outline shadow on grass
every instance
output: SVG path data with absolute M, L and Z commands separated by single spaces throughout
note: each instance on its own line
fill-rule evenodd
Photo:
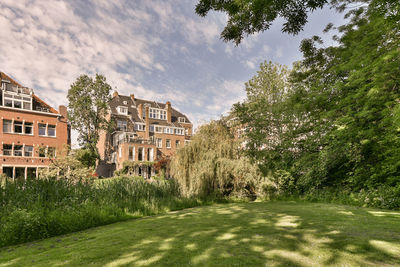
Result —
M 325 204 L 314 204 L 279 202 L 268 203 L 249 203 L 217 205 L 174 212 L 164 215 L 120 223 L 62 237 L 62 241 L 56 238 L 9 248 L 0 252 L 0 266 L 17 265 L 86 265 L 90 264 L 109 266 L 186 266 L 190 265 L 215 266 L 262 266 L 267 265 L 286 266 L 345 265 L 400 265 L 400 232 L 399 213 L 394 212 Z

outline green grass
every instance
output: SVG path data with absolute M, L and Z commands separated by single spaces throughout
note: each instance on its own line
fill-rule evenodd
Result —
M 0 249 L 0 266 L 151 266 L 266 266 L 318 266 L 325 265 L 348 266 L 379 266 L 400 265 L 400 212 L 329 204 L 285 202 L 257 202 L 253 203 L 232 203 L 201 207 L 172 212 L 167 214 L 121 222 L 76 233 L 6 248 Z

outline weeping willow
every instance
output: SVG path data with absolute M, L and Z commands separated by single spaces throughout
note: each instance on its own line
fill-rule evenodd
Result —
M 177 151 L 171 162 L 171 173 L 181 186 L 184 195 L 189 196 L 208 196 L 212 195 L 221 196 L 255 197 L 258 186 L 262 178 L 258 168 L 245 157 L 240 148 L 240 140 L 235 139 L 232 131 L 224 120 L 218 120 L 205 125 L 201 126 L 193 138 L 191 143 Z

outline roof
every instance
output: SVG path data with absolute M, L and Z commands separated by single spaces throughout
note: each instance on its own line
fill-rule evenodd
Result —
M 59 114 L 59 112 L 55 109 L 49 105 L 37 96 L 38 95 L 32 94 L 32 97 L 34 101 L 34 105 L 36 104 L 44 107 L 48 109 L 52 113 Z M 24 86 L 23 86 L 15 80 L 5 73 L 0 71 L 0 76 L 1 80 L 5 80 L 10 81 L 11 84 L 18 87 L 25 88 Z
M 2 72 L 0 72 L 0 76 L 1 80 L 7 80 L 11 82 L 11 84 L 15 85 L 19 87 L 25 87 L 23 86 L 8 75 L 6 73 Z
M 124 117 L 123 115 L 118 114 L 117 107 L 119 106 L 123 106 L 128 108 L 128 115 L 133 121 L 138 122 L 145 122 L 141 117 L 140 119 L 137 108 L 141 103 L 144 107 L 146 104 L 153 108 L 166 109 L 166 103 L 161 103 L 153 101 L 146 100 L 140 99 L 135 98 L 134 100 L 129 96 L 118 95 L 113 97 L 110 103 L 110 106 L 112 115 Z M 150 124 L 152 124 L 164 126 L 168 126 L 183 127 L 184 124 L 191 123 L 187 117 L 187 116 L 172 107 L 171 108 L 171 123 L 169 123 L 165 120 L 149 119 Z M 179 116 L 185 118 L 186 123 L 179 123 L 178 120 Z M 123 102 L 126 101 L 126 104 Z

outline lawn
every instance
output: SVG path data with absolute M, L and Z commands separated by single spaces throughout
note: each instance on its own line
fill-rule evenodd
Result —
M 51 265 L 64 266 L 99 266 L 151 266 L 266 266 L 313 266 L 326 265 L 349 266 L 379 266 L 400 265 L 400 212 L 327 204 L 284 202 L 257 202 L 224 204 L 188 209 L 157 216 L 131 220 L 67 235 L 6 248 L 0 249 L 0 266 L 47 266 Z

